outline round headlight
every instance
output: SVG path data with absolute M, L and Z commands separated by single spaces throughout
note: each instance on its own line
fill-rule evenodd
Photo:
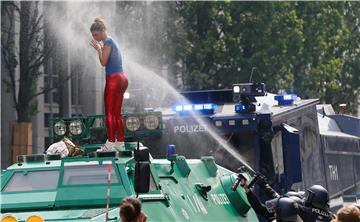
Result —
M 44 219 L 42 217 L 34 215 L 31 216 L 26 219 L 26 222 L 44 222 Z
M 71 134 L 76 135 L 80 135 L 82 132 L 82 124 L 81 120 L 75 120 L 71 122 L 69 126 L 69 127 Z
M 144 124 L 147 129 L 150 130 L 154 130 L 158 128 L 159 126 L 159 120 L 157 116 L 155 115 L 147 115 L 144 120 Z
M 140 121 L 138 117 L 128 117 L 126 120 L 126 126 L 129 131 L 135 131 L 139 129 L 140 127 Z
M 59 121 L 55 123 L 54 126 L 54 131 L 56 135 L 61 136 L 65 135 L 66 129 L 64 121 Z
M 10 215 L 5 215 L 1 218 L 1 222 L 18 222 L 18 220 L 14 217 Z

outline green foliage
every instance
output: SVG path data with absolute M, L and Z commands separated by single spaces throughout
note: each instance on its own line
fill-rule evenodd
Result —
M 250 72 L 255 66 L 259 72 L 254 72 L 253 80 L 266 82 L 268 90 L 275 92 L 282 90 L 296 93 L 303 98 L 312 97 L 320 97 L 321 101 L 332 104 L 337 108 L 338 103 L 347 103 L 350 111 L 355 113 L 356 107 L 356 97 L 359 93 L 360 77 L 359 73 L 360 63 L 360 28 L 359 24 L 360 12 L 360 3 L 356 2 L 179 2 L 177 9 L 180 28 L 178 29 L 175 60 L 181 62 L 180 69 L 182 73 L 183 88 L 187 90 L 229 88 L 232 83 L 249 81 Z

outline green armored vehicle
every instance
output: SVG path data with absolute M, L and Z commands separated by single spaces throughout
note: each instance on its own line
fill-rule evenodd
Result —
M 18 162 L 1 172 L 1 222 L 20 221 L 36 222 L 45 221 L 120 221 L 119 212 L 119 204 L 124 197 L 131 196 L 137 196 L 143 203 L 143 211 L 147 216 L 147 221 L 258 221 L 256 213 L 252 210 L 241 185 L 233 191 L 232 186 L 237 178 L 236 174 L 216 164 L 212 156 L 205 156 L 199 159 L 188 159 L 175 153 L 173 146 L 169 145 L 168 156 L 161 158 L 153 158 L 149 153 L 149 149 L 136 141 L 145 136 L 157 136 L 161 134 L 162 128 L 161 113 L 153 112 L 125 115 L 126 126 L 136 126 L 137 130 L 126 129 L 126 137 L 130 137 L 134 140 L 125 144 L 126 151 L 100 151 L 101 145 L 95 139 L 102 138 L 104 130 L 104 116 L 79 117 L 51 120 L 51 136 L 55 142 L 66 136 L 80 146 L 81 155 L 61 158 L 57 155 L 48 155 L 44 154 L 18 157 Z M 244 171 L 243 175 L 251 179 L 250 173 Z

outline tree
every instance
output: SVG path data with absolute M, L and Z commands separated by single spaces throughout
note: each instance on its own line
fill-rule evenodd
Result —
M 280 90 L 297 93 L 301 98 L 320 97 L 322 102 L 333 104 L 336 110 L 338 103 L 348 103 L 351 112 L 355 112 L 360 83 L 359 79 L 360 27 L 359 23 L 360 9 L 358 2 L 180 2 L 178 9 L 178 14 L 181 27 L 178 33 L 179 40 L 176 46 L 175 61 L 181 61 L 182 78 L 185 89 L 190 90 L 205 89 L 228 88 L 235 82 L 248 82 L 251 71 L 256 67 L 256 71 L 253 76 L 253 80 L 265 82 L 269 91 L 276 92 Z
M 320 97 L 321 101 L 326 103 L 333 104 L 335 109 L 338 109 L 338 104 L 343 103 L 347 103 L 350 112 L 355 113 L 356 107 L 356 96 L 359 91 L 359 70 L 355 67 L 359 67 L 359 25 L 358 21 L 359 12 L 358 8 L 360 5 L 356 2 L 347 3 L 343 2 L 315 2 L 311 4 L 302 2 L 296 8 L 298 16 L 303 20 L 304 43 L 301 57 L 299 57 L 296 64 L 297 68 L 295 74 L 296 80 L 294 87 L 303 97 Z
M 10 2 L 2 2 L 2 14 L 9 22 L 2 24 L 2 37 L 1 41 L 3 61 L 8 73 L 9 80 L 5 80 L 4 83 L 8 90 L 12 95 L 17 113 L 17 122 L 31 122 L 31 117 L 37 112 L 37 106 L 36 97 L 52 89 L 43 89 L 37 92 L 37 81 L 41 73 L 40 69 L 44 62 L 51 52 L 50 47 L 44 46 L 43 21 L 43 16 L 39 11 L 39 2 L 21 1 L 20 3 Z M 20 23 L 20 29 L 19 34 L 14 28 L 14 22 L 18 16 Z M 14 69 L 19 66 L 20 74 L 18 78 Z M 18 35 L 18 49 L 16 42 L 16 35 Z
M 290 53 L 297 52 L 296 48 L 301 40 L 301 35 L 298 31 L 301 26 L 293 12 L 290 3 L 261 3 L 247 2 L 235 3 L 225 2 L 221 3 L 215 2 L 206 2 L 200 3 L 184 2 L 179 15 L 183 17 L 183 31 L 180 35 L 181 39 L 178 56 L 184 63 L 184 84 L 187 89 L 198 89 L 230 87 L 235 81 L 239 82 L 248 81 L 253 67 L 257 67 L 260 72 L 256 78 L 267 82 L 271 88 L 279 88 L 291 86 L 292 79 L 291 72 L 292 67 L 288 65 L 296 55 L 289 56 Z M 286 19 L 288 26 L 287 32 L 283 32 L 285 27 L 283 23 Z M 288 47 L 291 44 L 293 48 Z

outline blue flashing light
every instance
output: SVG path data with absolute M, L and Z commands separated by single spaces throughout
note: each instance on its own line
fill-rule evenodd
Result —
M 194 106 L 194 110 L 199 111 L 203 110 L 204 109 L 204 105 L 202 104 L 195 104 Z
M 175 107 L 175 111 L 179 113 L 187 113 L 191 111 L 201 112 L 202 113 L 206 114 L 210 114 L 214 113 L 217 107 L 217 105 L 216 104 L 208 103 L 206 104 L 190 104 L 176 105 Z
M 209 110 L 213 109 L 213 104 L 205 104 L 203 105 L 204 109 L 205 110 Z
M 236 104 L 235 107 L 235 112 L 238 113 L 247 113 L 247 106 L 244 104 Z
M 285 95 L 278 95 L 273 98 L 278 101 L 278 105 L 292 105 L 297 98 L 297 95 L 293 94 L 289 94 Z
M 176 155 L 176 145 L 172 144 L 169 144 L 167 147 L 167 157 L 177 156 Z
M 183 110 L 186 111 L 192 111 L 193 109 L 192 105 L 183 105 Z
M 243 114 L 254 113 L 256 110 L 256 108 L 254 104 L 250 103 L 242 103 L 235 105 L 235 112 L 238 113 Z

